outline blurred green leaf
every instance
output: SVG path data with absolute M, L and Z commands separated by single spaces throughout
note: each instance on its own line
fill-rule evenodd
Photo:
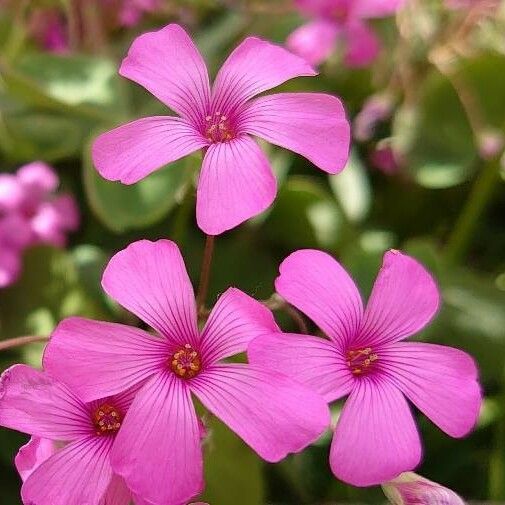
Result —
M 83 157 L 83 169 L 84 187 L 89 204 L 97 217 L 111 230 L 117 233 L 136 228 L 143 228 L 153 224 L 165 217 L 182 197 L 185 191 L 192 190 L 188 187 L 194 171 L 195 164 L 199 163 L 197 156 L 187 157 L 160 169 L 134 185 L 125 185 L 118 182 L 111 182 L 101 177 L 92 164 L 91 155 L 91 145 L 87 143 Z
M 217 419 L 212 418 L 209 424 L 210 435 L 205 453 L 206 464 L 205 469 L 206 490 L 201 500 L 212 504 L 227 505 L 261 505 L 265 504 L 261 460 L 249 447 L 230 430 Z

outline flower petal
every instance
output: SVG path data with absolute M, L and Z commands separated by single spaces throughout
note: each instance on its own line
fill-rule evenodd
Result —
M 0 425 L 22 432 L 54 440 L 68 441 L 88 435 L 93 432 L 88 410 L 84 404 L 63 384 L 50 377 L 47 373 L 42 372 L 25 365 L 14 365 L 2 374 L 0 382 Z
M 254 339 L 247 348 L 248 359 L 251 364 L 282 373 L 295 379 L 323 396 L 328 403 L 348 394 L 352 388 L 354 380 L 342 354 L 333 343 L 321 338 L 303 335 L 280 333 L 271 333 Z
M 212 111 L 219 111 L 224 114 L 229 115 L 241 105 L 254 96 L 279 85 L 295 77 L 304 76 L 313 76 L 318 73 L 304 60 L 279 46 L 255 37 L 248 37 L 232 52 L 221 68 L 217 75 L 212 92 Z
M 178 24 L 170 24 L 160 30 L 146 33 L 136 38 L 130 48 L 127 56 L 123 61 L 119 71 L 121 75 L 141 85 L 173 110 L 196 125 L 201 123 L 207 111 L 210 100 L 210 87 L 208 75 L 205 63 L 200 53 L 186 32 Z
M 54 442 L 49 439 L 32 436 L 27 444 L 26 444 L 20 448 L 15 458 L 15 466 L 23 482 L 45 461 L 56 452 L 56 447 Z
M 338 345 L 339 349 L 343 351 L 346 345 L 354 336 L 360 327 L 363 311 L 361 297 L 352 279 L 337 261 L 329 255 L 321 251 L 313 250 L 299 250 L 288 256 L 280 266 L 280 275 L 275 282 L 276 291 L 290 303 L 307 315 Z
M 148 381 L 136 396 L 117 435 L 111 457 L 114 470 L 125 479 L 133 494 L 141 496 L 145 501 L 162 504 L 186 502 L 199 493 L 203 486 L 202 456 L 198 421 L 186 383 L 170 372 L 158 374 Z
M 0 250 L 0 288 L 6 287 L 14 283 L 19 277 L 21 270 L 21 258 L 19 253 L 12 249 L 3 247 Z
M 209 143 L 186 121 L 182 119 L 168 116 L 157 116 L 144 118 L 125 124 L 98 136 L 95 140 L 92 147 L 92 155 L 94 164 L 100 174 L 106 179 L 114 181 L 120 181 L 125 184 L 133 184 L 144 178 L 154 171 L 203 147 Z
M 353 2 L 352 15 L 359 18 L 365 18 L 384 17 L 392 15 L 403 6 L 406 0 L 366 0 L 366 1 Z
M 98 505 L 128 505 L 132 502 L 132 497 L 131 493 L 126 484 L 123 478 L 114 474 L 112 477 L 108 487 L 104 496 Z M 134 502 L 138 505 L 138 502 Z
M 286 43 L 289 50 L 301 57 L 312 65 L 318 65 L 328 58 L 335 48 L 339 27 L 335 22 L 323 19 L 317 19 L 301 26 L 292 32 L 287 38 Z
M 466 436 L 476 424 L 482 400 L 481 390 L 477 381 L 478 373 L 474 360 L 466 353 L 457 349 L 440 345 L 421 343 L 401 342 L 385 346 L 379 350 L 381 367 L 396 384 L 399 389 L 428 417 L 447 434 L 454 437 Z
M 390 250 L 384 256 L 382 265 L 375 282 L 364 314 L 363 323 L 358 336 L 353 343 L 357 345 L 377 346 L 382 344 L 395 342 L 414 334 L 428 324 L 438 310 L 440 299 L 438 288 L 432 277 L 424 267 L 414 259 L 395 250 Z
M 224 422 L 264 459 L 270 462 L 277 462 L 289 454 L 298 452 L 316 440 L 330 424 L 329 411 L 322 397 L 299 383 L 275 371 L 244 364 L 222 364 L 209 367 L 191 381 L 190 386 L 192 391 L 210 411 Z
M 356 0 L 295 0 L 295 5 L 302 13 L 311 17 L 325 17 L 329 18 L 334 17 L 335 11 L 340 8 L 344 13 L 347 5 Z
M 236 288 L 229 288 L 219 299 L 210 314 L 202 333 L 201 349 L 205 362 L 209 364 L 222 359 L 245 351 L 249 342 L 258 336 L 266 333 L 280 331 L 270 310 L 259 302 Z
M 305 157 L 322 170 L 334 174 L 343 170 L 349 157 L 350 135 L 350 127 L 341 101 L 337 98 L 328 94 L 316 93 L 282 93 L 260 97 L 249 104 L 241 116 L 241 128 L 247 133 L 258 136 L 274 144 L 295 152 Z
M 141 240 L 131 244 L 113 256 L 105 269 L 102 280 L 102 286 L 109 296 L 143 320 L 167 339 L 169 343 L 176 345 L 189 343 L 195 346 L 199 339 L 197 324 L 196 305 L 193 289 L 185 267 L 184 261 L 177 245 L 170 240 L 159 240 L 155 242 Z
M 33 472 L 23 485 L 21 491 L 23 503 L 38 505 L 78 505 L 99 503 L 112 477 L 112 471 L 109 461 L 109 454 L 113 441 L 113 437 L 99 437 L 92 435 L 68 445 L 47 460 Z
M 54 169 L 45 163 L 40 161 L 35 161 L 19 168 L 17 172 L 18 180 L 33 193 L 41 196 L 56 190 L 59 184 L 59 179 Z
M 393 385 L 383 380 L 369 380 L 365 378 L 358 381 L 356 387 L 352 392 L 345 404 L 337 425 L 331 448 L 330 465 L 336 477 L 354 486 L 367 486 L 376 485 L 395 477 L 401 472 L 411 470 L 419 464 L 422 452 L 419 436 L 409 407 L 402 393 Z
M 198 226 L 209 235 L 217 235 L 235 227 L 250 218 L 257 215 L 270 206 L 276 196 L 277 184 L 269 163 L 264 153 L 254 140 L 247 136 L 241 136 L 227 142 L 214 144 L 209 147 L 205 156 L 198 184 L 196 209 Z
M 344 61 L 347 66 L 353 68 L 365 67 L 371 64 L 376 58 L 380 51 L 381 45 L 379 40 L 373 30 L 363 22 L 354 22 L 349 24 L 345 28 L 344 36 L 347 45 L 344 57 Z
M 170 354 L 165 340 L 151 336 L 146 332 L 136 328 L 114 323 L 95 321 L 77 317 L 72 317 L 61 322 L 54 331 L 44 353 L 43 361 L 45 370 L 58 379 L 67 384 L 85 400 L 90 401 L 119 393 L 145 380 L 163 367 Z M 72 374 L 68 372 L 70 365 Z

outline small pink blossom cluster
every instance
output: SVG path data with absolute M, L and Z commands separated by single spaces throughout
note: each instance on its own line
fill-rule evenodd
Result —
M 44 353 L 42 372 L 20 364 L 5 371 L 0 381 L 0 424 L 33 436 L 15 460 L 24 481 L 21 492 L 24 505 L 126 505 L 133 499 L 137 505 L 184 505 L 202 492 L 204 485 L 202 439 L 205 435 L 193 399 L 222 421 L 264 460 L 275 463 L 315 442 L 327 429 L 334 433 L 328 462 L 335 477 L 356 486 L 379 485 L 419 465 L 422 453 L 421 440 L 408 400 L 451 437 L 464 437 L 475 426 L 482 398 L 474 359 L 460 350 L 440 345 L 405 341 L 428 325 L 440 306 L 440 294 L 433 277 L 414 259 L 394 249 L 387 252 L 366 305 L 351 277 L 332 256 L 317 250 L 298 250 L 283 260 L 275 286 L 277 293 L 321 328 L 317 336 L 282 332 L 268 306 L 231 286 L 218 299 L 203 325 L 184 261 L 177 245 L 169 240 L 137 241 L 113 255 L 105 269 L 101 285 L 109 296 L 140 319 L 151 330 L 76 317 L 63 320 L 54 331 Z M 142 118 L 100 135 L 93 146 L 94 162 L 103 177 L 131 184 L 171 162 L 202 148 L 204 154 L 197 192 L 196 216 L 199 226 L 209 235 L 221 234 L 266 209 L 275 199 L 276 181 L 266 157 L 254 136 L 301 154 L 325 172 L 338 173 L 346 164 L 349 147 L 349 126 L 340 100 L 322 93 L 281 93 L 257 96 L 294 77 L 316 75 L 306 61 L 273 44 L 254 37 L 246 38 L 230 55 L 211 86 L 203 58 L 181 26 L 171 25 L 139 37 L 133 44 L 119 72 L 145 87 L 179 115 Z M 335 427 L 332 423 L 328 404 L 345 397 L 345 403 Z M 247 363 L 233 358 L 245 352 Z
M 24 250 L 29 247 L 38 244 L 49 244 L 58 247 L 65 246 L 67 233 L 77 229 L 79 221 L 79 214 L 75 201 L 71 195 L 67 194 L 56 195 L 55 192 L 59 184 L 58 176 L 52 168 L 43 162 L 33 162 L 18 169 L 17 174 L 0 173 L 0 288 L 10 285 L 18 278 L 21 270 L 21 257 Z

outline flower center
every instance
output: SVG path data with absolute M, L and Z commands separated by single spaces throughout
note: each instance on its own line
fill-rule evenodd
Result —
M 122 421 L 120 412 L 114 407 L 108 404 L 103 404 L 94 411 L 92 418 L 97 431 L 96 432 L 98 435 L 113 434 L 117 432 L 121 426 Z
M 235 133 L 227 116 L 218 111 L 211 115 L 210 114 L 205 117 L 205 136 L 209 142 L 216 143 L 229 141 L 235 137 Z
M 373 350 L 369 347 L 362 349 L 352 349 L 347 351 L 346 358 L 347 364 L 350 370 L 354 375 L 359 376 L 363 375 L 371 371 L 373 367 L 374 362 L 378 361 L 378 355 L 372 351 Z
M 188 379 L 195 377 L 201 371 L 201 359 L 198 352 L 189 344 L 185 344 L 182 348 L 178 349 L 173 355 L 170 361 L 170 366 L 173 372 L 180 377 Z

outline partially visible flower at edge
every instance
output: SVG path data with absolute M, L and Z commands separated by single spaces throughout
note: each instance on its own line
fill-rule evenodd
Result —
M 344 46 L 344 63 L 350 67 L 360 67 L 367 66 L 374 61 L 378 54 L 381 46 L 379 39 L 366 22 L 369 18 L 385 17 L 395 13 L 403 4 L 405 0 L 295 0 L 295 5 L 300 12 L 312 20 L 298 28 L 288 37 L 286 44 L 289 49 L 305 59 L 312 65 L 318 65 L 328 58 L 334 50 L 338 41 L 342 42 Z
M 326 172 L 337 173 L 344 168 L 349 155 L 350 129 L 343 106 L 337 97 L 320 93 L 281 93 L 254 97 L 295 77 L 316 75 L 315 71 L 302 59 L 281 47 L 254 37 L 248 37 L 233 51 L 221 68 L 211 88 L 204 60 L 188 35 L 179 25 L 171 24 L 158 31 L 143 34 L 134 41 L 120 68 L 120 74 L 143 86 L 180 116 L 147 117 L 131 122 L 99 136 L 91 149 L 95 166 L 104 178 L 133 184 L 165 165 L 200 149 L 205 152 L 197 189 L 196 217 L 199 227 L 208 235 L 217 235 L 262 212 L 272 204 L 277 191 L 277 183 L 266 156 L 252 136 L 257 136 L 302 155 Z
M 329 338 L 277 333 L 260 336 L 249 344 L 248 355 L 250 363 L 276 369 L 292 376 L 318 391 L 329 403 L 348 395 L 336 426 L 330 453 L 330 465 L 334 474 L 340 479 L 355 486 L 366 486 L 380 484 L 416 467 L 422 456 L 421 440 L 406 398 L 447 434 L 454 437 L 464 437 L 474 428 L 478 417 L 482 398 L 476 364 L 469 354 L 451 347 L 422 342 L 401 342 L 406 338 L 418 332 L 428 324 L 439 308 L 440 296 L 436 283 L 428 272 L 414 259 L 395 250 L 386 252 L 366 308 L 354 282 L 338 262 L 327 254 L 316 250 L 299 250 L 287 257 L 280 266 L 280 274 L 275 283 L 277 293 L 313 320 Z
M 382 484 L 382 488 L 389 501 L 394 505 L 465 505 L 465 502 L 453 491 L 435 482 L 429 480 L 412 472 L 407 472 L 390 481 Z

